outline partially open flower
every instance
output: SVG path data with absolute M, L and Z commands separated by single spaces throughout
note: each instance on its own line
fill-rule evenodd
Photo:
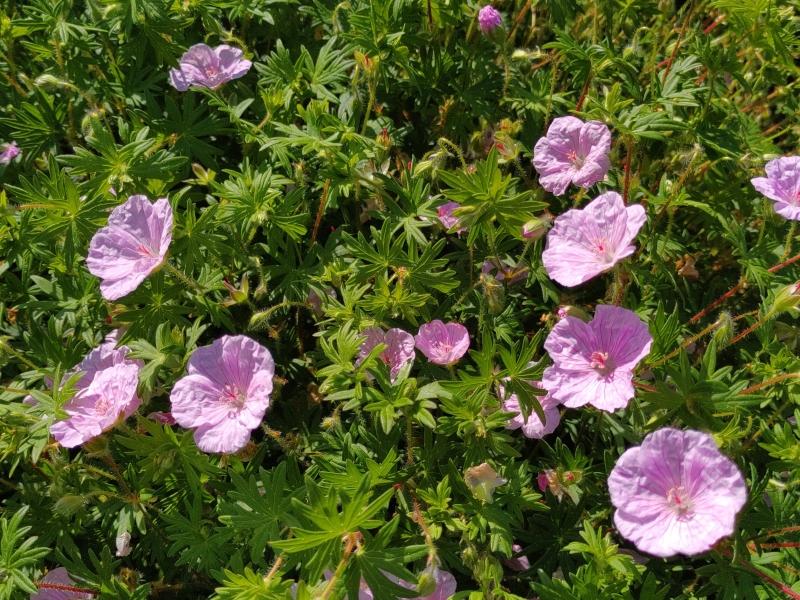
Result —
M 413 336 L 409 333 L 399 328 L 392 328 L 385 332 L 381 329 L 376 327 L 366 328 L 362 333 L 366 338 L 360 349 L 359 356 L 359 363 L 367 356 L 372 349 L 379 344 L 386 344 L 386 348 L 380 355 L 381 360 L 390 367 L 390 376 L 393 381 L 402 367 L 406 364 L 413 361 L 415 357 L 415 344 Z
M 416 347 L 427 357 L 430 362 L 441 365 L 451 365 L 458 361 L 468 350 L 470 343 L 468 331 L 464 326 L 458 323 L 445 323 L 437 319 L 420 327 L 415 339 Z
M 487 34 L 492 32 L 498 27 L 502 25 L 502 17 L 499 11 L 490 5 L 486 5 L 479 10 L 478 17 L 478 21 L 479 27 L 483 33 Z
M 795 220 L 800 220 L 800 156 L 788 156 L 775 159 L 767 163 L 765 169 L 767 177 L 758 177 L 750 180 L 756 190 L 774 202 L 774 211 L 786 219 Z

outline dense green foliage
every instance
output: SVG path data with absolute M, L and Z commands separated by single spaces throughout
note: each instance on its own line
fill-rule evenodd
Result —
M 64 565 L 79 585 L 103 598 L 283 599 L 298 581 L 297 599 L 354 597 L 362 577 L 381 600 L 403 593 L 384 573 L 413 581 L 433 559 L 458 579 L 458 598 L 625 599 L 800 598 L 800 417 L 798 301 L 790 285 L 800 276 L 795 230 L 750 183 L 770 158 L 798 152 L 800 4 L 795 0 L 498 0 L 505 24 L 488 36 L 479 31 L 476 2 L 441 0 L 6 0 L 0 18 L 0 141 L 16 140 L 23 153 L 0 171 L 0 598 L 27 598 L 47 570 Z M 708 431 L 748 480 L 749 498 L 734 536 L 698 558 L 645 558 L 615 532 L 605 478 L 621 452 L 665 424 Z M 505 377 L 528 411 L 540 409 L 525 381 L 539 379 L 548 359 L 541 346 L 562 304 L 592 312 L 595 303 L 616 303 L 636 311 L 650 325 L 654 346 L 637 373 L 637 396 L 623 412 L 567 408 L 557 432 L 539 441 L 506 429 L 496 387 Z M 234 455 L 204 454 L 190 432 L 146 418 L 149 412 L 169 410 L 169 393 L 193 350 L 225 334 L 247 334 L 269 348 L 276 362 L 276 386 L 264 422 L 244 451 Z M 574 289 L 550 281 L 540 259 L 545 240 L 523 240 L 520 227 L 532 218 L 561 214 L 606 190 L 616 190 L 648 210 L 636 254 L 615 271 Z M 89 242 L 114 207 L 131 194 L 168 198 L 176 216 L 168 268 L 160 269 L 120 301 L 106 302 L 84 262 Z M 139 413 L 83 447 L 67 451 L 48 432 L 74 390 L 63 375 L 119 326 L 134 357 L 142 360 Z M 554 118 L 566 114 L 604 121 L 613 133 L 610 173 L 597 187 L 556 198 L 542 190 L 530 162 L 533 145 Z M 421 357 L 393 382 L 376 352 L 357 365 L 364 327 L 416 329 L 434 318 L 462 322 L 470 331 L 472 351 L 450 370 Z M 254 65 L 248 74 L 215 90 L 175 91 L 166 79 L 185 49 L 201 41 L 239 46 Z M 465 485 L 464 470 L 486 461 L 506 480 L 486 503 Z M 466 234 L 447 233 L 437 221 L 436 208 L 449 199 L 460 203 Z M 528 273 L 520 283 L 506 284 L 480 272 L 485 259 Z M 564 496 L 539 491 L 536 474 L 554 469 Z M 503 565 L 520 544 L 532 568 L 520 573 Z M 117 558 L 114 538 L 131 533 L 132 554 Z M 325 571 L 336 572 L 332 584 L 319 586 Z M 710 311 L 699 312 L 731 289 Z

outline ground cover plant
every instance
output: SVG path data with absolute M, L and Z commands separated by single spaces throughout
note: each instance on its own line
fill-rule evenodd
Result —
M 761 599 L 800 598 L 800 361 L 798 354 L 800 177 L 798 68 L 800 5 L 796 0 L 499 0 L 491 4 L 451 0 L 10 0 L 3 3 L 0 30 L 0 599 L 150 598 L 277 599 Z

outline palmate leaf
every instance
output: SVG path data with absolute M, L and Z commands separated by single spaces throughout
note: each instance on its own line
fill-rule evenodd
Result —
M 264 552 L 268 542 L 279 538 L 282 525 L 293 520 L 288 513 L 290 493 L 287 489 L 286 474 L 286 463 L 281 463 L 271 471 L 259 470 L 259 477 L 251 476 L 247 479 L 234 475 L 232 479 L 234 487 L 227 495 L 228 501 L 221 503 L 219 520 L 247 538 L 250 549 L 250 557 L 254 564 L 264 564 Z
M 37 588 L 32 579 L 32 568 L 45 556 L 50 552 L 49 548 L 39 547 L 35 545 L 37 537 L 26 535 L 32 530 L 31 526 L 23 526 L 22 522 L 28 510 L 28 506 L 23 506 L 14 513 L 9 520 L 5 517 L 0 518 L 0 572 L 3 576 L 0 580 L 0 600 L 7 600 L 18 597 L 18 592 L 35 593 Z

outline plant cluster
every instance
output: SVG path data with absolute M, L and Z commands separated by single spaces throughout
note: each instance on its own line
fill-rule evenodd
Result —
M 69 599 L 355 600 L 800 599 L 800 398 L 799 315 L 800 125 L 800 6 L 796 0 L 346 0 L 11 0 L 0 16 L 0 598 Z

